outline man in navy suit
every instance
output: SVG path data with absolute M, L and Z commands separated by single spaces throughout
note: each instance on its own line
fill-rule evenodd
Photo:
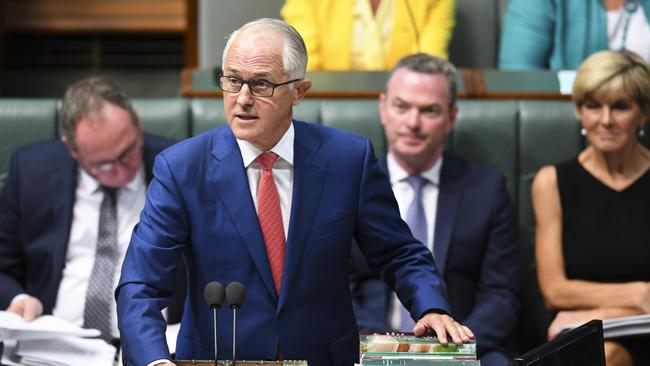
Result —
M 388 155 L 380 162 L 388 174 L 403 217 L 411 228 L 415 236 L 432 250 L 438 270 L 442 273 L 447 290 L 452 316 L 470 327 L 476 335 L 478 352 L 483 366 L 506 365 L 513 350 L 513 334 L 516 324 L 519 305 L 518 296 L 518 275 L 519 260 L 512 207 L 501 175 L 448 153 L 444 152 L 444 139 L 452 130 L 457 116 L 455 68 L 447 61 L 423 53 L 404 57 L 392 70 L 385 92 L 380 97 L 380 115 L 388 143 Z M 378 275 L 368 269 L 358 252 L 353 249 L 352 290 L 356 314 L 361 330 L 408 330 L 410 318 L 402 316 L 401 306 L 392 292 L 381 283 Z
M 93 78 L 78 82 L 67 90 L 62 103 L 61 122 L 62 139 L 38 143 L 19 149 L 13 154 L 7 180 L 0 196 L 0 308 L 19 314 L 29 321 L 43 314 L 50 314 L 85 326 L 86 302 L 91 274 L 95 265 L 99 232 L 98 223 L 104 193 L 100 187 L 111 189 L 115 195 L 117 215 L 116 246 L 117 261 L 121 262 L 145 199 L 146 182 L 150 181 L 153 157 L 173 141 L 143 135 L 141 125 L 128 97 L 119 87 L 103 79 Z M 107 319 L 105 339 L 118 338 L 115 306 L 111 300 L 110 312 L 98 314 Z M 116 265 L 112 270 L 113 280 L 104 290 L 98 283 L 98 290 L 110 294 L 116 285 L 120 267 Z
M 128 249 L 116 295 L 124 352 L 132 365 L 170 364 L 160 311 L 166 304 L 176 266 L 183 255 L 188 266 L 189 288 L 176 349 L 177 359 L 213 359 L 212 311 L 203 302 L 203 288 L 212 280 L 226 285 L 236 280 L 246 285 L 246 301 L 237 312 L 237 359 L 306 359 L 311 366 L 340 365 L 351 366 L 359 358 L 359 339 L 349 291 L 348 258 L 354 236 L 374 269 L 383 269 L 388 284 L 395 289 L 417 322 L 413 329 L 417 334 L 436 333 L 442 342 L 468 342 L 474 334 L 447 315 L 448 305 L 430 251 L 413 238 L 400 216 L 386 175 L 381 171 L 369 141 L 359 136 L 315 124 L 292 120 L 292 107 L 300 102 L 312 83 L 304 78 L 307 61 L 305 45 L 299 34 L 289 25 L 277 19 L 262 19 L 248 23 L 231 35 L 225 47 L 220 81 L 228 124 L 182 142 L 160 154 L 154 163 L 154 177 L 147 195 L 147 203 Z M 219 358 L 230 359 L 233 313 L 225 305 L 217 314 Z M 276 214 L 268 220 L 269 205 Z

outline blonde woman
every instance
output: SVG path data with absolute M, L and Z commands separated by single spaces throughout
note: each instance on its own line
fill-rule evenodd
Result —
M 637 137 L 643 134 L 643 126 L 650 115 L 650 70 L 641 57 L 629 51 L 601 51 L 587 58 L 578 70 L 573 89 L 573 100 L 588 146 L 575 159 L 553 166 L 544 166 L 533 181 L 532 197 L 536 221 L 536 254 L 538 277 L 543 297 L 547 307 L 558 311 L 549 328 L 548 335 L 552 339 L 565 326 L 591 320 L 650 313 L 650 185 L 650 151 L 639 142 Z M 650 365 L 650 338 L 635 338 L 623 340 L 609 340 L 605 342 L 606 365 Z

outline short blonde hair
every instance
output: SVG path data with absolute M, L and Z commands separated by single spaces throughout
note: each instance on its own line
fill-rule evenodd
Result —
M 595 93 L 615 96 L 622 93 L 632 98 L 645 113 L 650 112 L 650 68 L 640 56 L 627 50 L 615 51 L 606 50 L 595 53 L 586 59 L 578 69 L 574 83 L 572 97 L 576 108 L 580 108 L 585 102 L 593 99 Z

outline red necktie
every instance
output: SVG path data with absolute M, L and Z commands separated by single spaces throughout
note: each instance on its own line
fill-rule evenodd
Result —
M 286 245 L 285 239 L 283 222 L 278 191 L 273 177 L 272 170 L 273 165 L 279 156 L 272 152 L 265 152 L 257 157 L 257 161 L 260 165 L 262 171 L 258 186 L 258 217 L 263 236 L 273 278 L 276 290 L 278 294 L 280 293 Z

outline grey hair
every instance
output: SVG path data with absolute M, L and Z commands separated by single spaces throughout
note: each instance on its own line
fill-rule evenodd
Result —
M 283 51 L 283 67 L 290 79 L 300 79 L 304 78 L 308 59 L 306 47 L 304 41 L 296 29 L 282 20 L 270 18 L 261 18 L 247 23 L 230 34 L 222 55 L 222 65 L 225 64 L 226 55 L 233 41 L 239 32 L 246 29 L 257 27 L 261 28 L 282 34 L 284 38 Z
M 399 69 L 406 69 L 418 73 L 437 75 L 441 75 L 445 76 L 448 82 L 448 89 L 450 106 L 455 106 L 457 95 L 457 70 L 452 63 L 444 59 L 424 53 L 419 53 L 406 56 L 400 59 L 390 72 L 388 81 Z
M 104 103 L 110 103 L 128 112 L 134 125 L 139 125 L 139 120 L 136 112 L 127 94 L 117 85 L 102 78 L 96 77 L 82 80 L 76 83 L 67 89 L 64 95 L 60 112 L 60 128 L 63 135 L 72 149 L 76 150 L 75 131 L 78 124 L 82 118 L 101 111 Z

